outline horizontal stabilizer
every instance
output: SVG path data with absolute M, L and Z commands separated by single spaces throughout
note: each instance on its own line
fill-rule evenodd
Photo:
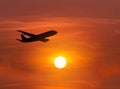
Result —
M 16 39 L 16 40 L 21 41 L 20 39 Z

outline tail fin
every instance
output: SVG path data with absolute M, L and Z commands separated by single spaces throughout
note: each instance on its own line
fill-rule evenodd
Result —
M 26 37 L 22 34 L 21 33 L 21 37 L 24 42 L 26 39 Z
M 15 39 L 21 42 L 25 42 L 26 40 L 26 38 L 22 33 L 21 36 L 22 39 Z

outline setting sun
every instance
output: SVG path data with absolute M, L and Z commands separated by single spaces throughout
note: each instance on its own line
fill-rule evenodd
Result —
M 61 56 L 59 56 L 55 58 L 54 63 L 55 67 L 60 69 L 65 67 L 66 65 L 66 61 L 65 57 Z

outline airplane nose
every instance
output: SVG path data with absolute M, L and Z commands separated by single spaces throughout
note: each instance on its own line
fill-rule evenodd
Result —
M 55 31 L 54 30 L 53 34 L 57 34 L 59 32 Z
M 55 35 L 56 34 L 59 32 L 55 31 Z
M 57 32 L 53 33 L 55 34 L 59 33 Z
M 52 32 L 50 33 L 54 35 L 58 33 L 57 31 L 53 30 L 49 31 Z

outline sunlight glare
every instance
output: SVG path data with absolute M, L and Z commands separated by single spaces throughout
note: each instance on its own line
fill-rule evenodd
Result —
M 54 61 L 54 66 L 55 64 L 56 68 L 59 68 L 60 69 L 65 67 L 66 65 L 66 61 L 65 57 L 61 56 L 57 56 L 59 57 L 56 57 Z

